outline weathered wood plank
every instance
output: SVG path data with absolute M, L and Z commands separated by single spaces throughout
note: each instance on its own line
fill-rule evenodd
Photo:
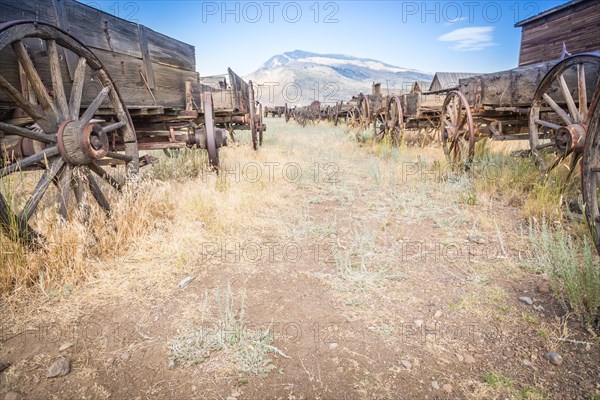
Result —
M 144 65 L 144 70 L 147 82 L 150 89 L 155 89 L 155 85 L 154 74 L 152 64 L 152 60 L 149 52 L 148 45 L 148 41 L 146 29 L 143 25 L 138 25 L 138 30 L 140 46 L 141 52 Z
M 153 63 L 157 63 L 175 67 L 191 71 L 195 71 L 196 66 L 195 61 L 195 50 L 194 46 L 188 44 L 154 31 L 145 27 L 148 43 L 149 54 Z
M 63 0 L 53 0 L 53 7 L 55 15 L 56 21 L 57 26 L 62 29 L 69 33 L 70 33 L 70 29 L 67 17 L 67 12 Z M 77 66 L 77 56 L 71 52 L 63 49 L 62 52 L 67 62 L 67 66 L 69 74 L 73 81 L 75 74 L 75 70 Z
M 184 110 L 186 105 L 185 82 L 191 82 L 192 90 L 192 96 L 196 104 L 200 104 L 200 94 L 198 73 L 192 71 L 188 71 L 159 64 L 153 64 L 153 68 L 155 80 L 155 88 L 152 90 L 156 99 L 155 103 L 140 74 L 144 67 L 143 60 L 122 55 L 116 56 L 110 52 L 97 49 L 95 53 L 110 73 L 126 105 L 147 106 L 147 107 L 160 106 L 167 108 L 176 108 Z M 90 95 L 84 98 L 83 104 L 88 104 L 98 92 L 90 89 Z
M 521 45 L 519 61 L 520 66 L 528 65 L 543 61 L 547 61 L 560 58 L 562 51 L 563 42 L 570 53 L 578 53 L 592 51 L 600 49 L 600 1 L 588 1 L 578 3 L 543 18 L 522 26 Z
M 48 22 L 57 25 L 56 15 L 53 9 L 52 3 L 47 0 L 30 0 L 26 1 L 18 0 L 3 0 L 0 3 L 0 22 L 4 22 L 12 20 L 35 20 Z

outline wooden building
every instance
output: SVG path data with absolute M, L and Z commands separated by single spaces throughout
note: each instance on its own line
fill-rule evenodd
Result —
M 449 72 L 436 72 L 429 88 L 429 92 L 433 92 L 437 91 L 450 89 L 458 87 L 460 78 L 461 79 L 467 78 L 478 75 L 477 73 L 471 73 Z
M 555 60 L 561 58 L 564 44 L 568 52 L 572 54 L 600 50 L 600 0 L 573 0 L 515 24 L 515 27 L 522 27 L 519 67 L 544 61 Z

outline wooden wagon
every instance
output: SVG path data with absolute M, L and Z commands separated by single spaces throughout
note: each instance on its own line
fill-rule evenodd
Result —
M 110 212 L 110 190 L 120 191 L 126 179 L 148 161 L 146 157 L 140 157 L 140 151 L 145 150 L 197 147 L 207 149 L 210 165 L 218 169 L 218 148 L 226 144 L 227 131 L 216 127 L 211 91 L 202 92 L 195 66 L 195 47 L 161 34 L 141 25 L 124 20 L 72 0 L 29 0 L 24 1 L 3 1 L 0 24 L 0 142 L 2 158 L 0 168 L 0 225 L 11 237 L 29 241 L 37 235 L 30 225 L 40 203 L 56 205 L 61 216 L 67 219 L 72 209 L 71 202 L 83 203 L 88 194 L 106 213 Z M 34 187 L 22 202 L 16 201 L 5 181 L 21 171 L 41 171 Z M 57 195 L 51 195 L 48 189 L 54 183 Z
M 474 76 L 459 80 L 457 88 L 447 95 L 442 106 L 440 126 L 444 148 L 451 161 L 472 161 L 475 139 L 482 137 L 503 140 L 519 139 L 528 140 L 537 164 L 547 173 L 566 161 L 574 166 L 579 158 L 585 135 L 585 123 L 598 76 L 600 49 L 600 3 L 596 0 L 575 0 L 515 24 L 522 29 L 522 36 L 519 66 L 511 70 Z
M 268 116 L 281 118 L 281 116 L 285 114 L 285 106 L 274 106 L 270 107 L 266 106 L 264 108 L 264 117 L 268 117 Z
M 251 130 L 253 146 L 256 151 L 262 144 L 264 131 L 266 130 L 266 126 L 263 122 L 263 106 L 259 102 L 255 101 L 254 90 L 252 81 L 246 82 L 229 68 L 228 75 L 205 77 L 200 78 L 203 89 L 211 91 L 213 95 L 213 102 L 215 118 L 215 124 L 228 130 L 233 141 L 235 141 L 234 130 Z
M 327 113 L 326 115 L 327 108 L 322 108 L 320 101 L 314 100 L 310 105 L 298 107 L 296 106 L 293 108 L 288 108 L 286 102 L 286 109 L 285 114 L 286 118 L 286 122 L 289 122 L 290 118 L 292 118 L 298 123 L 304 127 L 310 122 L 315 123 L 327 118 Z
M 385 95 L 381 94 L 381 83 L 374 83 L 371 90 L 371 94 L 367 95 L 360 93 L 349 101 L 338 106 L 336 118 L 343 118 L 350 129 L 355 131 L 357 136 L 362 131 L 368 130 L 372 127 L 375 140 L 380 141 L 389 133 L 395 145 L 399 143 L 401 136 L 402 113 L 400 95 L 392 92 Z

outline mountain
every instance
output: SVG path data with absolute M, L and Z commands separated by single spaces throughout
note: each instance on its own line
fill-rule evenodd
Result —
M 342 100 L 346 101 L 360 92 L 370 95 L 372 83 L 382 83 L 382 94 L 397 93 L 403 89 L 409 89 L 415 81 L 424 82 L 430 82 L 433 78 L 433 74 L 395 66 L 376 60 L 336 54 L 318 54 L 300 50 L 296 50 L 273 56 L 256 71 L 244 77 L 246 81 L 251 80 L 256 84 L 262 85 L 258 91 L 259 100 L 266 105 L 282 105 L 286 102 L 290 105 L 306 105 L 316 100 L 329 104 Z

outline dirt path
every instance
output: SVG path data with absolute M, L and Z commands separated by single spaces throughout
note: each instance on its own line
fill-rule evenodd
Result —
M 600 394 L 599 343 L 574 322 L 562 323 L 562 311 L 547 292 L 526 251 L 530 239 L 517 209 L 504 205 L 500 200 L 474 192 L 466 177 L 445 179 L 444 171 L 433 164 L 443 157 L 439 149 L 392 151 L 383 147 L 362 146 L 348 139 L 343 129 L 323 125 L 303 128 L 270 118 L 266 142 L 257 154 L 247 144 L 222 151 L 227 170 L 218 178 L 209 174 L 192 181 L 158 185 L 171 214 L 140 239 L 130 252 L 98 262 L 87 281 L 75 288 L 3 304 L 1 360 L 13 365 L 0 374 L 0 394 L 13 390 L 28 398 L 228 399 L 317 399 L 359 398 L 406 399 L 486 399 L 599 398 Z M 61 355 L 71 362 L 70 374 L 52 379 L 45 378 L 49 367 Z M 543 357 L 551 350 L 562 354 L 562 365 L 553 365 Z M 517 300 L 521 295 L 533 298 L 533 306 Z M 195 278 L 183 287 L 177 287 L 186 276 Z

